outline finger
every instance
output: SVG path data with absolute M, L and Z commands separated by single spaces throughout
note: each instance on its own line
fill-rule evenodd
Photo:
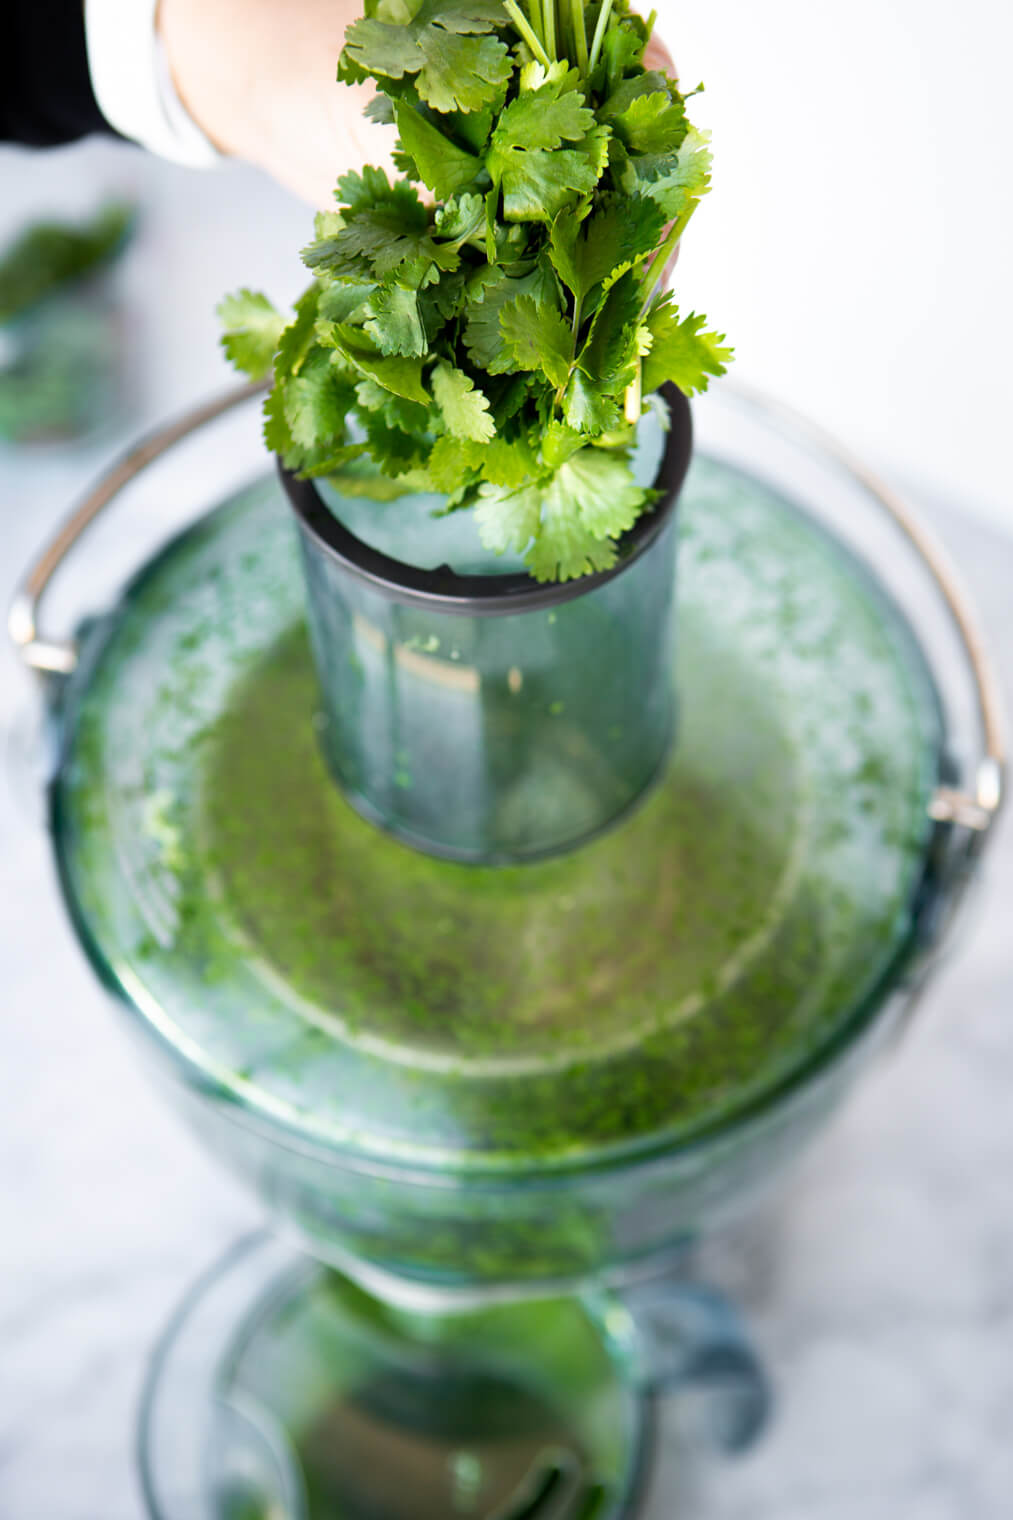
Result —
M 647 69 L 659 71 L 677 79 L 678 73 L 673 59 L 665 44 L 655 30 L 651 36 L 645 49 L 644 62 Z

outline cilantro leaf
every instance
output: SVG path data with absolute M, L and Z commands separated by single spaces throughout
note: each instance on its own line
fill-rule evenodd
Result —
M 614 399 L 597 388 L 580 369 L 576 369 L 570 378 L 563 401 L 563 415 L 569 427 L 582 433 L 597 435 L 611 430 L 619 424 L 620 414 L 618 405 Z
M 677 151 L 687 132 L 684 107 L 681 102 L 674 103 L 667 91 L 660 91 L 649 95 L 642 95 L 633 100 L 629 107 L 612 122 L 613 129 L 632 153 L 663 153 Z
M 434 332 L 457 315 L 463 307 L 465 289 L 465 273 L 460 270 L 455 272 L 442 273 L 438 281 L 428 285 L 419 292 L 419 307 L 423 322 L 427 329 Z
M 495 184 L 502 188 L 504 218 L 515 221 L 550 221 L 566 206 L 593 191 L 606 165 L 608 156 L 608 127 L 594 127 L 574 148 L 545 149 L 495 144 L 495 137 L 486 158 L 486 166 Z
M 220 341 L 229 360 L 252 379 L 261 379 L 270 372 L 282 333 L 287 325 L 284 318 L 265 295 L 244 288 L 222 300 L 216 310 L 224 329 Z
M 377 94 L 364 108 L 363 114 L 367 119 L 383 125 L 394 125 L 395 121 L 392 100 L 383 94 Z
M 431 382 L 433 395 L 440 409 L 448 431 L 456 437 L 479 443 L 487 443 L 495 434 L 495 423 L 489 412 L 489 402 L 483 392 L 475 387 L 471 379 L 462 371 L 441 360 L 432 371 Z
M 634 481 L 626 457 L 584 446 L 564 461 L 543 487 L 531 486 L 514 491 L 489 483 L 481 485 L 475 512 L 483 544 L 494 551 L 523 553 L 531 573 L 539 580 L 564 580 L 609 567 L 615 562 L 614 540 L 631 527 L 645 502 L 645 493 Z
M 676 152 L 688 132 L 684 99 L 661 72 L 648 72 L 621 82 L 599 110 L 599 119 L 609 122 L 613 130 L 632 154 L 662 154 Z
M 437 439 L 432 448 L 428 463 L 428 474 L 433 488 L 448 494 L 456 492 L 469 475 L 480 469 L 484 449 L 482 444 L 476 441 L 456 437 L 448 433 Z
M 336 277 L 357 279 L 367 272 L 382 281 L 397 270 L 417 285 L 424 283 L 434 266 L 438 270 L 452 270 L 459 264 L 459 254 L 453 246 L 436 242 L 430 235 L 427 210 L 416 197 L 409 212 L 407 207 L 381 202 L 348 215 L 344 226 L 333 235 L 313 242 L 303 252 L 303 261 L 311 270 L 326 272 Z
M 444 200 L 455 195 L 471 184 L 482 171 L 482 161 L 473 154 L 459 147 L 408 103 L 397 102 L 394 108 L 401 141 L 417 168 L 420 178 L 435 195 Z
M 371 457 L 385 475 L 392 477 L 398 477 L 421 468 L 425 464 L 429 446 L 425 438 L 395 427 L 390 427 L 384 417 L 378 412 L 367 412 L 364 417 L 360 414 L 359 420 L 366 434 Z
M 502 340 L 510 357 L 519 369 L 530 371 L 540 370 L 554 387 L 563 387 L 568 379 L 573 355 L 572 335 L 557 310 L 545 302 L 540 302 L 530 295 L 521 295 L 503 307 L 498 318 Z
M 655 200 L 668 220 L 685 224 L 702 197 L 710 188 L 711 156 L 707 134 L 692 129 L 686 135 L 677 152 L 654 162 L 632 161 L 641 191 Z
M 532 576 L 541 581 L 564 581 L 611 568 L 616 558 L 614 546 L 591 532 L 574 512 L 572 503 L 568 503 L 557 490 L 549 500 L 548 494 L 542 508 L 542 518 L 538 534 L 524 557 Z
M 585 441 L 579 433 L 566 424 L 553 420 L 546 428 L 541 441 L 540 456 L 544 464 L 551 470 L 556 470 L 574 454 L 583 447 Z
M 560 213 L 554 221 L 550 234 L 550 257 L 557 272 L 581 304 L 596 284 L 616 277 L 630 268 L 633 262 L 647 257 L 656 250 L 665 222 L 665 216 L 657 204 L 646 196 L 609 194 L 601 198 L 593 213 L 584 222 L 578 222 L 569 211 Z
M 607 395 L 614 395 L 625 388 L 635 376 L 639 350 L 637 331 L 640 324 L 641 292 L 634 273 L 627 273 L 614 283 L 593 319 L 590 331 L 578 359 L 579 367 L 589 381 Z
M 701 331 L 706 318 L 692 313 L 680 321 L 677 308 L 666 295 L 648 311 L 645 324 L 651 336 L 650 348 L 643 361 L 643 384 L 645 391 L 652 391 L 668 380 L 687 395 L 706 390 L 710 377 L 723 375 L 734 351 L 725 345 L 723 335 Z
M 370 315 L 364 324 L 364 329 L 374 340 L 381 353 L 389 355 L 421 356 L 427 352 L 426 334 L 420 313 L 418 292 L 411 288 L 392 283 L 380 287 L 370 298 L 368 304 Z
M 329 210 L 320 210 L 315 213 L 314 220 L 314 235 L 316 240 L 321 240 L 335 235 L 344 225 L 344 218 L 340 212 Z
M 325 347 L 331 347 L 343 355 L 354 369 L 377 382 L 380 386 L 405 399 L 428 406 L 430 398 L 421 384 L 422 362 L 420 358 L 381 355 L 362 329 L 335 322 L 322 322 L 317 325 L 318 337 Z
M 594 114 L 586 105 L 585 96 L 573 86 L 579 77 L 576 70 L 561 71 L 537 88 L 521 94 L 504 109 L 491 136 L 485 164 L 495 184 L 503 188 L 504 214 L 508 220 L 550 220 L 567 201 L 593 190 L 606 161 L 608 129 L 596 126 Z M 571 148 L 561 148 L 563 142 L 579 145 Z
M 433 262 L 442 268 L 453 268 L 458 260 L 455 250 L 440 249 L 430 236 L 429 215 L 414 186 L 404 179 L 390 184 L 383 170 L 367 167 L 362 174 L 348 173 L 339 179 L 336 193 L 345 199 L 342 212 L 317 214 L 315 240 L 303 250 L 302 258 L 309 268 L 341 279 L 362 281 L 371 274 L 381 280 L 399 269 L 417 285 L 424 281 Z
M 275 359 L 275 372 L 284 376 L 298 373 L 304 361 L 313 348 L 315 337 L 315 327 L 318 313 L 320 293 L 319 287 L 314 284 L 309 287 L 297 301 L 295 309 L 295 320 L 287 326 L 279 339 Z
M 436 210 L 435 230 L 442 239 L 463 239 L 474 235 L 483 226 L 485 211 L 483 196 L 475 194 L 456 194 Z
M 552 223 L 549 244 L 549 258 L 558 275 L 574 294 L 581 300 L 583 292 L 583 282 L 577 259 L 577 248 L 581 230 L 581 216 L 569 209 L 558 214 Z M 590 209 L 589 205 L 583 208 L 584 214 Z
M 575 86 L 579 78 L 576 70 L 570 70 L 566 75 L 520 95 L 503 110 L 492 136 L 493 149 L 500 152 L 513 148 L 555 150 L 563 141 L 576 142 L 585 137 L 595 124 L 594 112 L 587 106 L 585 96 Z
M 408 469 L 395 474 L 387 473 L 379 467 L 376 461 L 366 456 L 362 446 L 349 445 L 330 461 L 322 460 L 319 467 L 301 471 L 302 475 L 326 473 L 333 484 L 345 495 L 381 501 L 392 501 L 414 492 L 427 490 L 429 486 L 428 478 L 422 469 Z
M 509 373 L 518 368 L 504 348 L 499 322 L 500 312 L 520 295 L 529 294 L 538 300 L 552 300 L 555 294 L 551 278 L 540 268 L 523 276 L 511 277 L 499 271 L 470 285 L 464 336 L 465 345 L 475 366 L 492 374 Z
M 612 96 L 630 69 L 641 61 L 645 45 L 645 37 L 636 28 L 633 18 L 623 18 L 618 24 L 610 27 L 604 39 L 602 50 L 602 68 L 603 82 L 602 93 L 606 98 Z
M 643 503 L 645 493 L 632 476 L 629 461 L 623 454 L 600 448 L 583 447 L 558 468 L 546 493 L 547 507 L 556 499 L 561 513 L 568 501 L 576 505 L 582 524 L 596 536 L 617 538 L 632 526 Z
M 281 383 L 284 413 L 293 441 L 307 450 L 315 448 L 322 437 L 340 442 L 343 437 L 346 418 L 354 397 L 354 389 L 324 353 L 318 353 L 313 361 L 305 365 L 301 374 Z
M 535 452 L 522 437 L 511 442 L 502 437 L 496 437 L 483 447 L 481 457 L 481 468 L 484 479 L 499 485 L 516 488 L 522 485 L 530 478 L 536 467 Z
M 429 409 L 417 402 L 405 400 L 380 386 L 374 380 L 363 378 L 356 383 L 355 390 L 358 409 L 381 412 L 388 426 L 423 438 L 432 424 Z
M 354 22 L 346 31 L 344 55 L 368 76 L 398 80 L 413 76 L 420 98 L 438 112 L 475 111 L 498 100 L 511 75 L 511 63 L 507 46 L 491 33 L 506 20 L 499 0 L 424 0 L 410 19 L 394 22 L 365 17 Z
M 622 116 L 638 98 L 659 93 L 669 94 L 669 82 L 662 72 L 656 70 L 646 71 L 618 79 L 608 91 L 597 113 L 600 120 L 613 120 Z
M 495 553 L 515 552 L 524 553 L 539 530 L 542 507 L 542 497 L 538 487 L 531 486 L 514 491 L 504 486 L 487 483 L 479 487 L 479 499 L 474 509 L 482 544 Z
M 300 478 L 324 476 L 334 479 L 338 472 L 344 470 L 351 462 L 360 459 L 366 452 L 367 446 L 364 442 L 333 447 L 319 446 L 311 452 L 303 454 L 292 467 L 298 470 Z
M 455 110 L 476 111 L 500 97 L 510 75 L 509 56 L 505 47 L 498 39 L 486 36 L 450 37 L 435 28 L 422 34 L 419 45 L 425 61 L 416 81 L 420 97 L 435 110 L 444 114 Z
M 484 148 L 496 119 L 494 108 L 489 107 L 480 110 L 447 112 L 443 118 L 455 140 L 460 142 L 477 154 Z
M 405 180 L 391 182 L 383 169 L 366 165 L 360 173 L 351 170 L 338 178 L 335 197 L 351 215 L 380 206 L 388 206 L 407 218 L 413 225 L 417 225 L 419 201 L 414 187 Z M 317 213 L 326 216 L 334 213 Z
M 325 321 L 350 322 L 364 321 L 368 315 L 368 303 L 377 288 L 376 282 L 348 280 L 341 283 L 329 283 L 320 290 L 318 306 L 318 317 Z
M 277 454 L 288 468 L 293 468 L 295 444 L 285 413 L 285 405 L 282 383 L 277 381 L 263 403 L 263 436 L 265 445 L 270 452 Z
M 501 437 L 495 437 L 486 443 L 456 437 L 449 433 L 441 436 L 434 443 L 429 462 L 429 472 L 433 488 L 450 493 L 458 491 L 467 477 L 480 473 L 485 481 L 514 490 L 529 483 L 537 469 L 536 454 L 522 438 L 511 442 Z
M 613 541 L 631 526 L 645 503 L 645 493 L 634 481 L 626 457 L 586 446 L 560 466 L 545 489 L 539 531 L 526 559 L 532 573 L 540 580 L 565 580 L 610 567 L 616 561 Z

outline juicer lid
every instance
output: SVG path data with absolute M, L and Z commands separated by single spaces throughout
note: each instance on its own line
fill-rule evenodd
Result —
M 292 525 L 274 478 L 235 495 L 155 557 L 88 641 L 63 697 L 61 762 L 52 789 L 55 840 L 66 897 L 92 960 L 150 1036 L 177 1056 L 185 1080 L 233 1100 L 236 1114 L 284 1128 L 362 1162 L 515 1172 L 602 1164 L 693 1139 L 768 1100 L 857 1031 L 897 981 L 916 934 L 932 837 L 929 803 L 939 780 L 944 736 L 934 685 L 909 627 L 865 566 L 794 503 L 726 464 L 698 457 L 681 499 L 676 652 L 680 734 L 666 772 L 641 808 L 577 853 L 515 867 L 473 867 L 419 855 L 354 814 L 331 783 L 316 742 L 316 695 Z

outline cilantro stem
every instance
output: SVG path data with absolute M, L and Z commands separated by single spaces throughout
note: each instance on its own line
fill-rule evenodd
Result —
M 593 73 L 597 66 L 601 50 L 612 9 L 613 0 L 602 0 L 593 37 L 588 64 L 588 74 Z
M 696 207 L 695 202 L 689 210 L 674 222 L 645 270 L 641 280 L 641 292 L 643 299 L 643 305 L 646 305 L 663 275 L 667 262 L 681 238 Z
M 639 421 L 642 409 L 642 359 L 638 359 L 636 377 L 626 389 L 624 396 L 624 416 L 627 423 L 634 425 Z
M 554 63 L 557 59 L 557 45 L 555 0 L 543 0 L 544 25 L 543 30 L 546 50 Z
M 544 33 L 543 0 L 527 0 L 526 10 L 532 30 L 542 43 L 544 49 Z
M 588 72 L 589 58 L 584 12 L 584 5 L 583 0 L 570 0 L 571 21 L 577 56 L 577 60 L 582 76 L 586 78 Z
M 550 60 L 544 48 L 517 4 L 515 0 L 503 0 L 504 9 L 510 17 L 516 28 L 531 51 L 541 64 L 546 68 L 550 68 Z M 553 0 L 547 0 L 547 6 L 551 4 Z

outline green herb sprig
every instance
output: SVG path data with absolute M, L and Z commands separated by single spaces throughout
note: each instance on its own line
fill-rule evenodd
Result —
M 220 305 L 226 354 L 247 375 L 275 377 L 265 408 L 265 441 L 293 471 L 336 477 L 343 489 L 368 494 L 430 490 L 444 494 L 448 510 L 473 507 L 485 546 L 519 554 L 540 580 L 568 579 L 613 565 L 617 540 L 653 500 L 631 474 L 630 450 L 646 398 L 669 380 L 689 395 L 723 373 L 732 351 L 693 314 L 684 315 L 658 284 L 666 263 L 711 181 L 707 138 L 691 126 L 676 80 L 643 64 L 651 27 L 619 0 L 584 5 L 574 0 L 504 0 L 366 0 L 366 14 L 349 27 L 337 70 L 340 81 L 374 80 L 380 92 L 366 112 L 397 127 L 396 181 L 370 166 L 338 180 L 338 210 L 318 213 L 314 239 L 301 255 L 315 277 L 288 322 L 263 295 L 241 290 Z
M 61 222 L 38 222 L 28 227 L 0 257 L 0 326 L 21 316 L 59 289 L 95 273 L 120 253 L 128 241 L 135 221 L 134 208 L 119 202 L 111 202 L 102 207 L 90 220 L 78 225 Z

